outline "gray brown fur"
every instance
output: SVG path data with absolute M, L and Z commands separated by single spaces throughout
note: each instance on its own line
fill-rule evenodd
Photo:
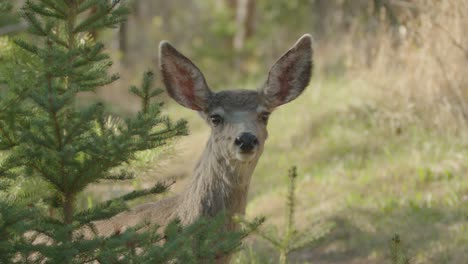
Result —
M 210 90 L 204 77 L 197 67 L 168 43 L 163 41 L 160 46 L 160 65 L 166 87 L 171 97 L 181 105 L 198 111 L 211 128 L 211 136 L 201 157 L 195 168 L 190 182 L 183 193 L 154 203 L 145 204 L 106 220 L 94 222 L 99 234 L 106 236 L 137 224 L 145 220 L 164 226 L 177 216 L 186 226 L 202 216 L 213 216 L 224 211 L 229 216 L 236 214 L 244 215 L 245 211 L 250 180 L 268 135 L 266 127 L 267 123 L 264 117 L 276 107 L 292 100 L 299 96 L 308 84 L 311 74 L 312 60 L 311 35 L 304 35 L 296 43 L 271 69 L 266 84 L 259 91 L 243 90 L 228 90 L 215 93 Z M 248 134 L 256 137 L 257 142 L 251 151 L 244 152 L 236 139 L 242 134 Z M 236 224 L 229 218 L 226 227 L 229 231 L 236 229 Z M 222 124 L 214 124 L 213 115 L 220 116 L 223 120 Z

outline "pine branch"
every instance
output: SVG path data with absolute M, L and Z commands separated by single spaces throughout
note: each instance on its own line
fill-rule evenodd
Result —
M 116 199 L 100 204 L 90 209 L 75 214 L 74 219 L 82 225 L 86 225 L 94 221 L 103 219 L 107 219 L 123 211 L 128 209 L 128 208 L 122 199 Z
M 125 210 L 127 208 L 124 202 L 140 198 L 144 196 L 163 193 L 175 182 L 170 183 L 172 184 L 167 184 L 158 183 L 153 187 L 148 189 L 133 191 L 129 193 L 119 197 L 110 200 L 100 204 L 95 207 L 85 211 L 79 213 L 75 215 L 75 219 L 79 222 L 83 224 L 87 224 L 93 221 L 109 218 L 114 215 Z
M 135 174 L 132 172 L 127 171 L 123 170 L 122 170 L 118 173 L 120 174 L 115 174 L 106 176 L 102 179 L 107 180 L 117 180 L 122 181 L 135 179 Z
M 297 238 L 295 239 L 290 247 L 291 252 L 299 250 L 317 243 L 325 238 L 327 234 L 329 234 L 333 226 L 334 225 L 330 225 L 326 227 L 321 227 L 319 231 L 311 232 L 312 231 L 307 231 L 301 232 Z
M 138 88 L 135 86 L 130 87 L 129 91 L 141 99 L 141 108 L 142 106 L 141 112 L 146 115 L 149 111 L 150 105 L 150 100 L 155 97 L 161 94 L 162 93 L 162 89 L 151 89 L 152 86 L 154 81 L 154 76 L 153 72 L 147 70 L 144 74 L 142 82 L 141 88 Z M 162 106 L 161 102 L 159 104 L 152 106 L 155 108 Z
M 47 31 L 43 26 L 41 23 L 31 11 L 25 11 L 28 9 L 25 9 L 21 15 L 28 23 L 30 27 L 28 28 L 30 33 L 40 36 L 47 36 Z
M 0 127 L 0 132 L 3 137 L 4 138 L 8 141 L 9 145 L 8 145 L 4 148 L 10 148 L 16 145 L 16 144 L 7 133 L 2 127 L 1 125 Z
M 125 15 L 128 15 L 128 10 L 124 7 L 121 6 L 117 7 L 117 4 L 121 1 L 112 1 L 112 3 L 108 3 L 100 5 L 95 5 L 97 6 L 97 10 L 94 14 L 90 16 L 79 24 L 73 29 L 73 33 L 77 33 L 85 31 L 89 31 L 111 26 L 118 24 L 126 20 Z M 91 6 L 96 6 L 94 5 L 90 5 Z
M 31 52 L 33 54 L 38 54 L 39 52 L 39 48 L 37 46 L 33 45 L 30 44 L 20 39 L 13 39 L 14 43 L 25 50 Z
M 168 188 L 174 184 L 175 184 L 175 181 L 171 182 L 173 183 L 168 184 L 156 183 L 155 186 L 149 189 L 140 190 L 136 190 L 129 193 L 118 198 L 124 200 L 122 201 L 127 201 L 131 200 L 145 196 L 155 194 L 159 194 L 165 192 Z
M 61 19 L 65 19 L 65 13 L 61 12 L 60 10 L 48 8 L 44 8 L 44 7 L 33 3 L 32 1 L 28 1 L 26 4 L 25 8 L 30 9 L 36 13 L 45 17 L 49 17 Z
M 66 17 L 68 7 L 64 4 L 64 1 L 43 0 L 40 0 L 41 3 L 51 9 L 58 13 L 62 16 L 62 20 L 65 16 Z
M 271 237 L 271 236 L 263 232 L 258 232 L 257 234 L 262 238 L 268 241 L 269 242 L 278 249 L 280 249 L 282 246 L 282 244 L 280 243 L 278 238 Z

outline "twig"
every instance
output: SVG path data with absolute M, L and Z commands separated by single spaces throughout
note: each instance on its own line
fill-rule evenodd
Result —
M 436 58 L 437 63 L 441 70 L 446 81 L 448 86 L 454 95 L 455 99 L 457 99 L 459 104 L 461 108 L 461 112 L 465 120 L 468 121 L 468 114 L 467 107 L 468 105 L 461 93 L 459 87 L 453 84 L 452 83 L 444 66 L 442 59 L 437 55 L 435 55 L 435 60 Z
M 448 37 L 454 46 L 458 47 L 464 54 L 467 60 L 468 60 L 468 49 L 465 48 L 460 42 L 455 39 L 449 31 L 437 22 L 434 22 L 434 25 L 443 31 Z

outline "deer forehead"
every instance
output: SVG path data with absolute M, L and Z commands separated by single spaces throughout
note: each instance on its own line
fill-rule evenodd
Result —
M 228 113 L 239 112 L 256 112 L 261 105 L 261 101 L 260 96 L 257 91 L 247 90 L 227 90 L 213 94 L 209 101 L 209 106 L 208 108 L 210 112 L 220 108 L 224 111 Z
M 222 116 L 225 120 L 226 121 L 233 124 L 244 123 L 250 123 L 254 122 L 254 123 L 258 121 L 258 114 L 262 113 L 261 112 L 260 109 L 262 109 L 263 108 L 258 108 L 255 110 L 246 111 L 242 109 L 231 109 L 227 110 L 221 107 L 217 107 L 210 111 L 210 115 L 218 115 Z

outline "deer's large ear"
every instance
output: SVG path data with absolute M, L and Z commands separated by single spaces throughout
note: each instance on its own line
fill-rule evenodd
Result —
M 160 52 L 159 57 L 160 61 L 160 65 L 163 81 L 170 96 L 177 102 L 183 106 L 198 111 L 206 111 L 208 106 L 208 101 L 212 93 L 208 86 L 202 73 L 190 60 L 175 49 L 172 45 L 165 41 L 162 41 L 159 46 Z
M 313 64 L 312 59 L 313 54 L 312 45 L 312 38 L 310 34 L 305 34 L 295 43 L 293 47 L 286 52 L 272 67 L 270 70 L 268 78 L 266 83 L 259 92 L 264 100 L 265 105 L 269 108 L 273 108 L 286 103 L 298 97 L 308 85 L 311 77 Z

